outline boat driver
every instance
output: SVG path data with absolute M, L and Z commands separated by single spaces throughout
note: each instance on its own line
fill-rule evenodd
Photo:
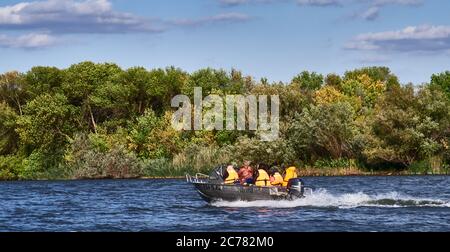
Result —
M 253 174 L 253 169 L 250 165 L 250 161 L 245 161 L 243 166 L 240 169 L 238 173 L 241 184 L 246 185 L 252 184 L 254 183 Z

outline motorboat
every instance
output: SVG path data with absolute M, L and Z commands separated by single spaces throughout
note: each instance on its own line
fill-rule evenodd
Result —
M 223 178 L 223 173 L 225 169 L 225 166 L 219 166 L 212 171 L 209 175 L 198 173 L 193 176 L 186 174 L 186 181 L 192 184 L 202 198 L 208 202 L 221 201 L 246 201 L 269 200 L 293 200 L 303 198 L 308 192 L 312 193 L 312 188 L 306 186 L 301 178 L 294 178 L 289 180 L 287 187 L 277 186 L 257 186 L 252 184 L 248 185 L 236 184 L 225 184 Z

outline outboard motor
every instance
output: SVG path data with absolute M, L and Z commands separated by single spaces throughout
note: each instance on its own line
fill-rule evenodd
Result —
M 288 181 L 287 189 L 291 198 L 300 198 L 304 197 L 304 183 L 302 179 L 298 178 L 293 178 Z
M 217 183 L 219 184 L 223 182 L 224 173 L 226 172 L 226 166 L 224 165 L 220 165 L 216 167 L 215 167 L 213 171 L 209 174 L 209 179 L 211 183 Z

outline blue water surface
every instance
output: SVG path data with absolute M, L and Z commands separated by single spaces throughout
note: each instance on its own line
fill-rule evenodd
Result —
M 52 181 L 0 182 L 0 231 L 245 231 L 249 232 L 256 231 L 450 231 L 450 176 L 404 176 L 402 177 L 320 177 L 304 178 L 306 183 L 315 187 L 315 191 L 303 199 L 292 201 L 220 202 L 209 204 L 201 199 L 192 185 L 188 184 L 183 180 L 164 179 L 148 180 L 108 180 Z

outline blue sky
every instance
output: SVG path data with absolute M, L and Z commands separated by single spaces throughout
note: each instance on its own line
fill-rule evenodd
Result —
M 49 65 L 63 68 L 86 59 L 97 62 L 114 62 L 125 68 L 133 66 L 143 66 L 149 69 L 174 65 L 190 72 L 206 67 L 229 69 L 236 68 L 256 78 L 266 77 L 271 81 L 288 81 L 296 74 L 304 70 L 341 74 L 346 70 L 367 66 L 389 66 L 403 83 L 412 82 L 417 84 L 429 81 L 431 74 L 450 69 L 450 1 L 435 0 L 206 0 L 54 0 L 24 1 L 2 0 L 0 4 L 0 72 L 13 70 L 26 71 L 36 65 Z

